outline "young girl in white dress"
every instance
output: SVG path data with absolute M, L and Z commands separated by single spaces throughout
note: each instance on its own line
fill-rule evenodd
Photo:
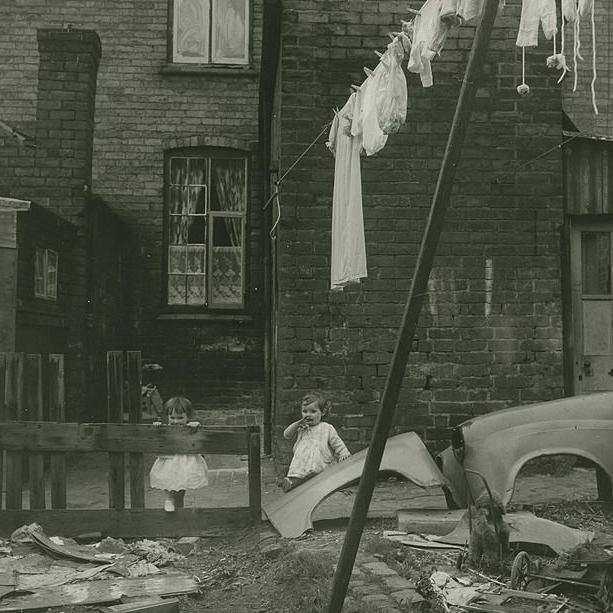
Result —
M 325 399 L 320 392 L 309 392 L 303 398 L 301 404 L 302 418 L 289 425 L 283 433 L 284 438 L 288 440 L 295 440 L 293 451 L 293 457 L 286 476 L 281 483 L 283 490 L 287 492 L 306 480 L 321 472 L 334 461 L 340 462 L 350 457 L 350 453 L 333 426 L 321 420 L 329 414 L 331 403 Z
M 165 490 L 166 496 L 164 511 L 173 512 L 176 507 L 182 507 L 186 489 L 198 489 L 208 484 L 208 467 L 203 457 L 197 454 L 160 455 L 155 461 L 150 472 L 150 484 L 152 488 Z M 181 395 L 168 399 L 164 406 L 164 412 L 169 426 L 178 426 L 185 425 L 196 430 L 201 424 L 197 421 L 191 421 L 192 413 L 192 402 Z M 163 422 L 154 422 L 154 426 L 161 426 Z

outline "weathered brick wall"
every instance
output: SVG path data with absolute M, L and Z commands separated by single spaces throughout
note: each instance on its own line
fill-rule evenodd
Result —
M 561 161 L 559 151 L 526 163 L 560 141 L 560 93 L 544 66 L 548 49 L 527 51 L 532 96 L 519 99 L 515 89 L 521 78 L 520 54 L 514 45 L 519 19 L 519 3 L 508 1 L 499 14 L 456 177 L 451 209 L 448 214 L 396 414 L 394 431 L 415 430 L 433 450 L 445 444 L 451 426 L 470 416 L 524 402 L 554 398 L 562 395 L 559 225 L 562 221 Z M 366 445 L 374 423 L 463 74 L 474 28 L 465 26 L 450 35 L 441 56 L 433 64 L 435 86 L 423 90 L 417 75 L 409 74 L 409 109 L 406 124 L 375 157 L 361 159 L 369 279 L 341 293 L 329 292 L 331 207 L 334 161 L 320 141 L 283 183 L 279 240 L 279 318 L 276 452 L 282 463 L 288 458 L 289 447 L 279 436 L 286 424 L 299 416 L 298 399 L 311 387 L 326 390 L 335 404 L 333 420 L 353 451 Z M 399 30 L 400 19 L 407 19 L 406 2 L 382 1 L 288 0 L 284 5 L 281 119 L 281 169 L 286 168 L 347 99 L 350 84 L 363 81 L 362 65 L 373 68 L 391 30 Z
M 252 44 L 253 70 L 218 74 L 166 74 L 168 0 L 137 0 L 119 3 L 114 0 L 62 2 L 51 0 L 27 0 L 15 6 L 0 2 L 0 50 L 6 61 L 2 62 L 0 85 L 4 121 L 26 132 L 33 131 L 36 105 L 37 52 L 36 29 L 54 27 L 96 30 L 101 40 L 102 56 L 98 73 L 93 154 L 92 188 L 128 225 L 141 247 L 141 264 L 132 281 L 135 293 L 143 300 L 138 316 L 137 345 L 146 359 L 163 365 L 168 373 L 166 396 L 181 389 L 188 391 L 197 406 L 213 408 L 260 405 L 263 370 L 263 348 L 261 314 L 262 272 L 260 205 L 260 171 L 255 154 L 258 135 L 258 75 L 261 40 L 261 1 L 252 2 Z M 239 147 L 249 152 L 251 164 L 248 251 L 249 310 L 244 321 L 206 320 L 160 320 L 161 307 L 163 244 L 163 167 L 165 150 L 192 145 Z M 222 379 L 228 394 L 221 390 L 210 403 L 207 395 L 207 381 L 212 385 Z

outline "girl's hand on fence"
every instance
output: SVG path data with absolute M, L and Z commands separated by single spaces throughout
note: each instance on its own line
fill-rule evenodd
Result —
M 349 452 L 339 455 L 338 462 L 342 462 L 348 459 L 351 455 Z
M 151 424 L 155 427 L 160 427 L 162 426 L 162 422 L 160 421 L 155 421 Z
M 191 421 L 193 422 L 188 422 L 187 425 L 190 429 L 195 431 L 196 430 L 200 427 L 200 422 L 196 421 Z

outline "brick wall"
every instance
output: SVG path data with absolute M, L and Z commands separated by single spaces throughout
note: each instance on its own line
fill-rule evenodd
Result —
M 102 55 L 98 72 L 91 187 L 128 226 L 141 247 L 139 268 L 131 280 L 135 294 L 142 300 L 137 317 L 136 349 L 142 349 L 145 359 L 165 366 L 166 396 L 179 390 L 187 390 L 198 408 L 261 406 L 263 371 L 263 346 L 261 317 L 262 269 L 262 235 L 260 217 L 260 170 L 256 153 L 258 134 L 258 73 L 261 50 L 262 13 L 260 0 L 252 1 L 252 70 L 211 74 L 170 73 L 166 70 L 167 48 L 168 0 L 134 0 L 117 4 L 115 0 L 60 2 L 53 0 L 29 0 L 17 6 L 0 5 L 0 51 L 7 61 L 2 63 L 0 85 L 4 121 L 26 132 L 33 132 L 37 97 L 37 61 L 36 28 L 93 29 L 101 39 Z M 195 145 L 233 147 L 247 151 L 251 162 L 248 248 L 249 306 L 242 320 L 162 320 L 162 289 L 164 178 L 164 154 L 168 149 Z M 226 382 L 210 402 L 207 395 L 207 385 L 222 380 Z M 24 156 L 23 169 L 30 158 L 21 147 L 18 153 Z M 18 192 L 19 181 L 11 180 L 11 189 Z M 0 154 L 0 164 L 7 165 Z
M 520 82 L 520 53 L 514 46 L 520 11 L 519 3 L 508 0 L 498 17 L 457 174 L 452 201 L 432 273 L 428 299 L 424 307 L 400 397 L 393 431 L 415 430 L 433 450 L 445 445 L 450 427 L 470 416 L 524 402 L 562 396 L 559 225 L 562 221 L 561 157 L 558 151 L 523 165 L 560 141 L 561 95 L 544 66 L 549 49 L 528 50 L 527 57 L 532 96 L 519 99 L 515 88 Z M 329 292 L 331 206 L 334 160 L 320 141 L 283 183 L 279 239 L 276 452 L 282 463 L 288 459 L 289 447 L 280 437 L 283 427 L 299 416 L 298 401 L 305 391 L 315 387 L 327 391 L 335 404 L 333 420 L 353 451 L 368 443 L 383 388 L 474 31 L 467 25 L 451 34 L 441 55 L 433 64 L 435 86 L 423 90 L 417 75 L 409 74 L 408 122 L 377 156 L 362 159 L 363 200 L 368 261 L 368 280 L 339 294 Z M 383 51 L 389 31 L 398 30 L 401 19 L 407 19 L 406 2 L 374 1 L 287 0 L 284 4 L 282 51 L 281 169 L 288 167 L 349 95 L 349 84 L 363 81 L 362 66 L 375 67 L 375 50 Z

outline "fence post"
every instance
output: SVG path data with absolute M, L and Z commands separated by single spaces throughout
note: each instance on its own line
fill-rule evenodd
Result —
M 128 384 L 127 395 L 129 422 L 137 424 L 142 421 L 142 406 L 141 402 L 142 394 L 142 364 L 140 351 L 126 351 L 127 363 L 127 380 Z M 144 453 L 129 453 L 129 460 L 130 486 L 130 508 L 145 508 L 145 502 Z
M 24 361 L 24 419 L 28 421 L 43 421 L 43 385 L 42 358 L 41 354 L 26 354 Z M 44 460 L 43 454 L 39 452 L 24 453 L 24 464 L 27 468 L 29 475 L 30 509 L 45 509 L 45 493 Z
M 6 385 L 6 353 L 0 353 L 0 422 L 7 421 L 8 417 L 5 397 Z M 2 508 L 2 493 L 4 490 L 4 483 L 3 479 L 5 462 L 4 458 L 5 454 L 4 450 L 0 447 L 0 511 Z
M 48 358 L 48 421 L 65 422 L 64 384 L 64 356 L 60 354 L 50 354 Z M 66 479 L 65 452 L 50 452 L 51 483 L 51 508 L 56 509 L 66 509 Z
M 248 430 L 248 471 L 249 493 L 249 504 L 251 520 L 255 524 L 259 524 L 261 520 L 261 462 L 260 431 L 259 426 L 250 426 Z
M 6 413 L 9 420 L 23 420 L 23 394 L 24 356 L 20 353 L 6 353 L 5 390 Z M 6 451 L 6 474 L 7 478 L 6 489 L 6 509 L 13 510 L 22 510 L 23 453 L 19 451 Z
M 123 423 L 123 384 L 124 380 L 123 351 L 107 351 L 107 422 L 112 423 Z M 120 510 L 125 508 L 125 458 L 122 452 L 109 453 L 109 508 Z

